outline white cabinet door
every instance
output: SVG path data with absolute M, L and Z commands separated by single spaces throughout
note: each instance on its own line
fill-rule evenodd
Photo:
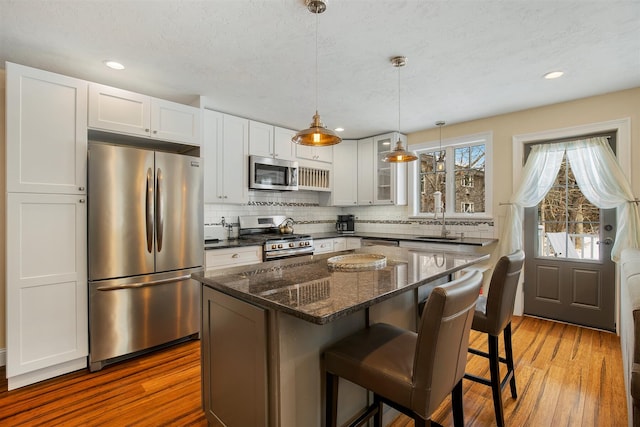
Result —
M 406 147 L 407 142 L 405 135 L 395 132 L 377 136 L 373 138 L 375 171 L 374 178 L 374 204 L 383 205 L 406 205 L 407 201 L 407 170 L 406 163 L 390 163 L 382 161 L 383 156 L 395 147 L 395 144 L 400 137 Z
M 299 159 L 311 160 L 329 163 L 333 162 L 333 150 L 334 146 L 317 147 L 311 146 L 300 145 L 296 145 L 296 157 Z
M 164 100 L 152 98 L 151 105 L 151 136 L 162 140 L 186 143 L 194 145 L 200 145 L 200 110 L 194 107 Z
M 334 238 L 333 241 L 333 250 L 334 252 L 346 250 L 347 249 L 347 245 L 346 238 Z
M 314 243 L 314 254 L 320 254 L 324 253 L 333 252 L 334 251 L 333 246 L 334 243 L 333 239 L 321 239 L 319 240 L 315 240 Z
M 248 135 L 249 125 L 248 120 L 205 109 L 203 115 L 204 123 L 203 148 L 202 155 L 204 159 L 204 203 L 228 203 L 245 204 L 248 199 L 248 160 L 247 156 L 248 148 Z
M 347 238 L 346 239 L 346 249 L 357 249 L 361 247 L 361 239 L 356 237 L 349 237 Z
M 68 372 L 86 367 L 86 357 L 88 353 L 88 324 L 86 236 L 86 196 L 76 195 L 9 193 L 7 199 L 7 267 L 6 301 L 7 311 L 7 373 L 9 390 Z
M 334 147 L 333 177 L 332 188 L 332 205 L 337 206 L 353 206 L 357 204 L 358 194 L 358 145 L 357 141 L 352 141 L 344 140 Z
M 295 160 L 295 144 L 291 141 L 296 132 L 292 130 L 278 127 L 274 127 L 274 149 L 275 157 L 280 159 L 287 160 Z
M 167 141 L 178 142 L 194 145 L 200 145 L 200 110 L 197 108 L 107 86 L 91 83 L 89 89 L 89 116 L 88 123 L 89 127 L 113 132 L 154 138 Z
M 219 168 L 219 155 L 218 150 L 223 140 L 223 114 L 215 111 L 205 109 L 203 112 L 203 137 L 201 155 L 203 159 L 204 167 L 203 180 L 204 178 L 204 203 L 220 203 L 224 192 L 222 186 L 222 172 Z
M 16 192 L 79 194 L 85 193 L 86 184 L 87 120 L 87 82 L 52 73 L 7 62 L 6 125 L 6 156 L 7 192 Z
M 243 204 L 247 202 L 248 198 L 248 136 L 249 124 L 247 119 L 228 115 L 225 114 L 223 118 L 223 131 L 222 144 L 219 144 L 218 150 L 219 156 L 219 169 L 222 175 L 220 179 L 222 184 L 222 201 L 226 203 Z
M 249 154 L 267 157 L 275 157 L 274 146 L 274 126 L 254 121 L 249 121 Z
M 151 129 L 151 97 L 107 86 L 91 83 L 89 89 L 89 113 L 88 126 L 93 128 L 134 135 L 149 136 Z
M 374 148 L 373 143 L 373 138 L 367 138 L 358 141 L 358 162 L 357 197 L 358 205 L 366 206 L 373 205 L 374 177 L 375 172 L 374 168 L 375 164 Z

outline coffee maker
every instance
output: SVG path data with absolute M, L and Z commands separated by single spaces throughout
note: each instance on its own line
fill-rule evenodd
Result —
M 354 215 L 349 214 L 345 215 L 339 215 L 336 224 L 336 229 L 339 233 L 344 234 L 353 234 L 355 231 L 355 219 Z

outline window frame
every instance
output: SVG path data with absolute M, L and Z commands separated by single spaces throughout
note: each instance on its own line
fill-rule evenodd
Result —
M 446 150 L 445 159 L 445 171 L 448 176 L 455 177 L 454 169 L 455 165 L 454 149 L 460 147 L 485 144 L 485 212 L 464 213 L 455 211 L 455 187 L 456 179 L 446 179 L 446 200 L 454 200 L 454 203 L 447 203 L 445 207 L 445 215 L 447 219 L 493 219 L 493 132 L 487 131 L 442 140 L 442 149 Z M 420 212 L 420 187 L 419 183 L 420 175 L 419 160 L 409 163 L 408 172 L 408 202 L 409 218 L 422 219 L 434 219 L 435 214 L 431 212 Z M 430 141 L 412 145 L 410 150 L 419 155 L 421 152 L 438 150 L 440 146 L 440 139 L 434 141 Z

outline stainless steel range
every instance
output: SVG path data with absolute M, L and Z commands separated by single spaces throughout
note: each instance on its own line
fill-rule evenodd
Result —
M 263 243 L 263 260 L 265 261 L 285 258 L 289 257 L 313 254 L 314 248 L 313 239 L 310 235 L 290 233 L 282 233 L 280 230 L 280 225 L 285 224 L 289 218 L 283 215 L 251 215 L 251 216 L 239 216 L 239 239 L 250 240 Z

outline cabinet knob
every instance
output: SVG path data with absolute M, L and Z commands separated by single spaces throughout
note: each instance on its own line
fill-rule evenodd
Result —
M 157 134 L 158 132 L 159 131 L 155 130 L 154 129 L 153 134 Z
M 224 198 L 225 199 L 228 197 L 225 195 Z
M 232 255 L 232 258 L 239 258 L 239 254 L 235 253 Z
M 80 192 L 81 191 L 84 191 L 85 189 L 85 187 L 82 187 L 82 186 L 78 188 Z
M 85 202 L 85 200 L 84 199 L 80 199 L 79 202 L 80 203 L 84 204 Z
M 149 132 L 151 130 L 149 128 L 145 128 L 145 132 Z
M 222 199 L 222 196 L 218 196 L 219 199 Z

